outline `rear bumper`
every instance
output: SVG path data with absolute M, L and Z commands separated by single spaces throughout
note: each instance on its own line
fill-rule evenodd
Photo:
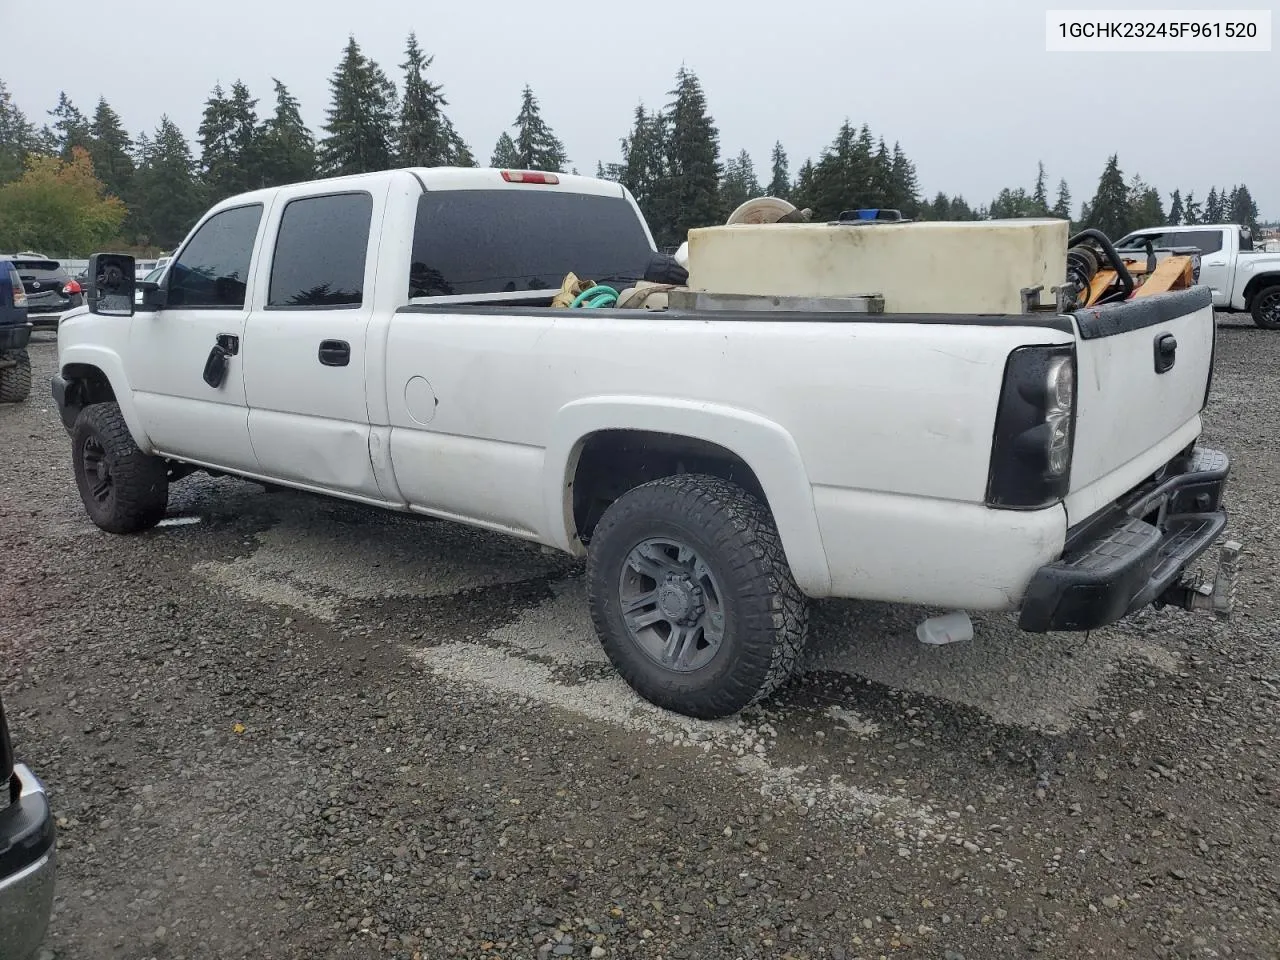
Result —
M 17 324 L 9 324 L 0 326 L 0 351 L 17 350 L 27 347 L 31 337 L 32 325 L 28 322 Z
M 51 810 L 43 785 L 25 766 L 18 764 L 14 771 L 20 789 L 16 801 L 0 812 L 0 954 L 7 960 L 26 960 L 35 954 L 44 938 L 52 911 L 55 881 L 55 830 Z
M 1166 476 L 1141 488 L 1071 531 L 1061 558 L 1038 569 L 1027 589 L 1020 608 L 1019 627 L 1030 632 L 1091 630 L 1119 620 L 1160 599 L 1181 580 L 1184 571 L 1220 537 L 1228 518 L 1221 504 L 1230 468 L 1229 457 L 1221 451 L 1199 448 L 1172 463 Z

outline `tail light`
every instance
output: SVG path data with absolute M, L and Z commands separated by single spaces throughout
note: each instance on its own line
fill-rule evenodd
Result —
M 12 293 L 13 305 L 16 308 L 22 308 L 28 305 L 27 295 L 21 283 L 17 283 L 13 285 L 13 295 Z
M 1033 509 L 1045 507 L 1065 497 L 1069 489 L 1076 409 L 1076 374 L 1074 345 L 1022 347 L 1012 351 L 1007 362 L 994 433 L 986 501 L 989 506 L 1008 509 Z
M 503 170 L 500 175 L 506 182 L 514 183 L 557 185 L 560 180 L 556 174 L 537 171 Z
M 79 283 L 75 280 L 72 280 L 63 286 L 62 293 L 67 296 L 70 296 L 82 293 L 82 289 Z

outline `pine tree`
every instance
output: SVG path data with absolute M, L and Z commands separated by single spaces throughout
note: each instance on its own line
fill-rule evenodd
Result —
M 806 159 L 797 173 L 795 180 L 790 192 L 790 201 L 799 208 L 813 208 L 816 202 L 815 198 L 816 194 L 816 169 L 811 159 Z
M 726 162 L 720 185 L 722 203 L 726 211 L 731 212 L 746 201 L 763 195 L 763 191 L 755 174 L 753 161 L 746 150 L 742 150 L 736 157 Z
M 355 38 L 350 36 L 343 57 L 330 80 L 332 98 L 323 129 L 327 135 L 319 145 L 318 156 L 320 168 L 329 175 L 344 175 L 390 169 L 394 164 L 393 134 L 396 128 L 396 89 L 379 65 L 363 54 Z
M 1200 204 L 1195 201 L 1193 191 L 1188 191 L 1184 202 L 1183 215 L 1183 225 L 1198 225 L 1203 222 L 1201 219 L 1201 209 Z
M 870 130 L 865 125 L 860 132 L 856 132 L 847 118 L 840 128 L 835 139 L 813 168 L 810 192 L 805 198 L 805 205 L 812 207 L 816 220 L 834 220 L 843 210 L 872 206 L 871 187 L 874 171 Z
M 664 120 L 660 113 L 649 113 L 642 103 L 636 107 L 632 130 L 621 142 L 622 161 L 619 165 L 618 179 L 631 193 L 654 229 L 653 224 L 659 222 L 664 214 L 657 206 L 660 202 L 660 189 L 666 173 L 664 144 L 665 134 Z
M 0 185 L 18 178 L 22 175 L 27 155 L 35 148 L 36 133 L 31 123 L 14 101 L 4 82 L 0 79 Z
M 99 99 L 90 130 L 89 152 L 95 174 L 110 195 L 128 199 L 134 170 L 131 141 L 117 113 L 112 109 L 104 98 Z
M 771 179 L 767 188 L 767 195 L 788 200 L 791 192 L 791 186 L 787 155 L 781 142 L 777 141 L 772 149 L 771 160 Z
M 299 102 L 278 79 L 273 78 L 276 101 L 274 114 L 263 122 L 258 135 L 258 143 L 261 159 L 263 186 L 276 186 L 308 180 L 314 177 L 316 168 L 316 149 L 314 137 L 302 119 Z
M 259 125 L 256 111 L 258 100 L 252 97 L 246 85 L 238 80 L 233 83 L 228 103 L 228 110 L 231 126 L 231 143 L 237 175 L 234 185 L 237 193 L 263 187 L 266 181 L 259 135 Z
M 233 133 L 229 102 L 220 83 L 215 85 L 205 106 L 197 134 L 201 150 L 199 164 L 201 175 L 209 191 L 209 196 L 220 199 L 235 193 L 235 159 L 232 138 Z
M 136 225 L 144 241 L 168 249 L 180 241 L 197 219 L 207 204 L 187 139 L 167 116 L 163 116 L 153 138 L 139 138 L 140 149 L 145 152 L 136 176 L 137 195 L 142 199 Z
M 51 129 L 46 127 L 46 136 L 52 136 L 49 145 L 54 153 L 60 156 L 64 161 L 72 159 L 72 151 L 76 146 L 88 149 L 91 140 L 90 123 L 64 92 L 60 92 L 57 105 L 48 114 L 55 119 Z
M 513 140 L 519 161 L 516 166 L 523 169 L 563 172 L 567 159 L 564 145 L 555 135 L 541 115 L 540 106 L 530 87 L 526 85 L 523 89 L 521 107 L 514 124 L 516 135 Z
M 1204 222 L 1211 224 L 1222 224 L 1224 217 L 1223 196 L 1212 186 L 1204 205 Z
M 907 158 L 899 143 L 895 142 L 892 153 L 891 176 L 891 192 L 889 198 L 889 207 L 899 209 L 907 219 L 917 217 L 919 210 L 919 184 L 914 164 Z
M 705 94 L 699 80 L 691 70 L 682 66 L 677 74 L 675 88 L 668 93 L 673 98 L 667 106 L 665 120 L 667 154 L 659 204 L 666 222 L 661 224 L 660 246 L 677 246 L 686 240 L 689 229 L 722 223 L 726 213 L 719 194 L 719 133 L 708 110 Z
M 1151 187 L 1146 187 L 1140 192 L 1135 192 L 1131 197 L 1130 214 L 1127 231 L 1164 225 L 1167 219 L 1162 203 L 1159 191 Z
M 1179 190 L 1175 189 L 1171 195 L 1171 201 L 1167 221 L 1167 225 L 1172 226 L 1177 226 L 1182 224 L 1184 219 L 1184 214 L 1183 201 Z
M 1068 221 L 1072 220 L 1072 212 L 1071 197 L 1067 182 L 1064 178 L 1059 181 L 1056 200 L 1051 212 L 1053 216 Z
M 1258 209 L 1247 187 L 1243 184 L 1234 189 L 1231 196 L 1232 214 L 1232 222 L 1246 227 L 1255 232 L 1258 228 Z
M 496 144 L 491 157 L 490 166 L 495 168 L 508 169 L 522 169 L 521 159 L 515 144 L 509 133 L 504 131 L 500 136 Z
M 1038 171 L 1032 196 L 1033 216 L 1041 217 L 1046 216 L 1050 213 L 1047 198 L 1046 174 L 1044 165 L 1042 161 L 1038 163 Z
M 463 156 L 469 157 L 470 153 L 441 109 L 448 104 L 442 93 L 442 86 L 429 81 L 424 74 L 435 58 L 426 56 L 419 46 L 415 34 L 411 32 L 407 41 L 404 62 L 400 66 L 404 73 L 404 84 L 397 135 L 397 152 L 399 163 L 408 166 L 434 166 L 471 165 L 457 162 Z
M 1118 165 L 1118 156 L 1113 154 L 1108 160 L 1100 179 L 1096 193 L 1089 205 L 1088 226 L 1099 230 L 1110 238 L 1117 239 L 1126 233 L 1129 216 L 1129 192 Z

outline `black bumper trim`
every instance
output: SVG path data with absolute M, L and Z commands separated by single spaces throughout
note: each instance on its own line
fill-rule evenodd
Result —
M 1156 601 L 1177 582 L 1186 568 L 1211 546 L 1224 530 L 1228 519 L 1221 502 L 1231 463 L 1226 453 L 1202 447 L 1174 461 L 1170 475 L 1146 486 L 1070 531 L 1062 558 L 1039 569 L 1029 584 L 1020 608 L 1019 627 L 1028 632 L 1091 630 L 1113 623 Z
M 41 790 L 20 795 L 10 806 L 0 811 L 0 882 L 13 877 L 40 860 L 55 847 L 55 826 L 47 795 Z
M 31 323 L 0 325 L 0 350 L 19 350 L 25 348 L 30 340 L 32 329 Z

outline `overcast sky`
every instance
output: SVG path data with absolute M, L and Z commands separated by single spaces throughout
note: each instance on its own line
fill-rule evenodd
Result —
M 170 4 L 129 0 L 59 0 L 28 35 L 6 36 L 0 74 L 27 115 L 41 123 L 62 88 L 85 113 L 104 95 L 134 133 L 153 129 L 165 112 L 194 140 L 204 100 L 215 82 L 244 81 L 267 111 L 275 75 L 301 99 L 305 119 L 318 131 L 329 99 L 328 81 L 350 33 L 401 86 L 398 65 L 410 29 L 435 59 L 430 75 L 444 86 L 449 114 L 482 163 L 517 112 L 520 89 L 529 83 L 580 173 L 594 173 L 596 160 L 616 160 L 635 104 L 662 105 L 682 62 L 699 74 L 721 137 L 722 157 L 747 148 L 766 183 L 771 145 L 781 139 L 795 169 L 829 143 L 845 117 L 902 146 L 917 166 L 923 194 L 959 193 L 975 204 L 988 202 L 1002 186 L 1033 186 L 1037 160 L 1045 161 L 1051 189 L 1065 176 L 1076 206 L 1091 197 L 1108 154 L 1117 152 L 1126 179 L 1136 171 L 1167 196 L 1176 186 L 1202 200 L 1211 187 L 1247 183 L 1264 218 L 1280 218 L 1280 52 L 1225 54 L 1070 54 L 1045 52 L 1045 10 L 1070 5 L 1022 0 L 898 0 L 876 3 L 854 0 L 658 0 L 621 4 L 526 0 L 426 3 L 403 0 L 239 0 Z M 1199 9 L 1251 6 L 1200 0 Z M 1162 4 L 1133 0 L 1124 9 L 1153 9 Z

